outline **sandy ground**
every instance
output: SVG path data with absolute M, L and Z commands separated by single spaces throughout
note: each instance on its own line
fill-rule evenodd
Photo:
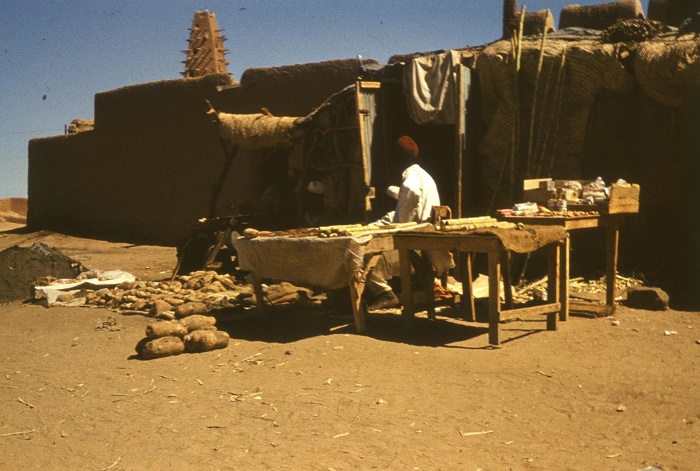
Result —
M 194 469 L 200 470 L 277 469 L 341 470 L 360 469 L 421 470 L 636 470 L 655 467 L 665 470 L 691 470 L 700 467 L 700 329 L 696 312 L 647 312 L 620 307 L 614 319 L 573 317 L 555 332 L 547 332 L 543 321 L 504 323 L 500 332 L 505 341 L 500 349 L 488 349 L 486 325 L 438 317 L 434 323 L 419 314 L 417 334 L 405 334 L 399 315 L 369 315 L 367 334 L 356 335 L 349 319 L 308 308 L 285 307 L 222 320 L 219 326 L 233 338 L 227 349 L 144 361 L 133 358 L 134 348 L 150 319 L 91 308 L 46 308 L 14 301 L 0 308 L 0 469 L 129 470 Z M 0 249 L 41 241 L 84 263 L 88 268 L 123 269 L 143 279 L 166 279 L 175 263 L 174 248 L 109 243 L 44 232 L 28 234 L 4 232 L 17 226 L 0 225 Z

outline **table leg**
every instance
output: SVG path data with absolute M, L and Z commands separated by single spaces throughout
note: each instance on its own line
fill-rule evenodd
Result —
M 426 269 L 426 292 L 427 310 L 428 318 L 432 320 L 436 320 L 435 299 L 435 275 L 431 264 L 423 254 L 421 257 L 423 259 L 424 265 Z
M 466 308 L 465 320 L 471 322 L 475 322 L 475 305 L 472 287 L 472 254 L 468 252 L 459 252 L 457 256 L 459 265 L 459 274 L 462 285 L 462 299 L 461 303 L 463 308 Z
M 365 321 L 365 310 L 362 305 L 362 295 L 365 289 L 367 276 L 371 270 L 373 270 L 382 254 L 376 253 L 371 255 L 363 270 L 352 274 L 349 282 L 349 286 L 353 315 L 356 332 L 360 333 L 364 332 L 366 328 Z
M 247 276 L 248 282 L 252 285 L 256 298 L 256 303 L 259 308 L 265 306 L 264 298 L 264 294 L 261 282 L 258 276 L 254 272 L 250 272 Z
M 560 302 L 561 296 L 561 272 L 560 257 L 562 250 L 563 244 L 555 243 L 548 246 L 548 281 L 547 285 L 548 303 L 556 303 Z M 547 330 L 556 331 L 558 317 L 561 311 L 561 307 L 559 312 L 547 313 Z
M 567 321 L 569 316 L 569 287 L 568 283 L 570 276 L 570 237 L 568 231 L 564 240 L 563 245 L 560 249 L 561 252 L 560 257 L 561 268 L 560 285 L 560 293 L 561 310 L 559 316 L 559 321 Z
M 431 263 L 426 256 L 419 251 L 413 250 L 409 250 L 409 262 L 415 272 L 417 284 L 424 293 L 425 297 L 425 302 L 427 309 L 428 318 L 432 320 L 436 319 L 435 310 L 435 285 L 434 287 L 435 274 Z
M 609 310 L 607 314 L 611 314 L 615 312 L 616 283 L 617 266 L 619 237 L 619 224 L 613 223 L 607 226 L 606 233 L 606 304 Z
M 489 289 L 489 343 L 492 345 L 500 345 L 499 336 L 500 310 L 501 312 L 500 299 L 500 287 L 501 269 L 500 264 L 501 257 L 500 252 L 488 252 Z
M 504 293 L 505 303 L 506 309 L 513 309 L 514 305 L 512 289 L 511 269 L 510 262 L 510 254 L 507 250 L 500 253 L 501 259 L 502 273 L 504 288 Z
M 411 265 L 409 255 L 409 250 L 399 250 L 400 275 L 401 279 L 401 301 L 403 306 L 402 315 L 405 329 L 409 331 L 415 330 L 414 306 L 413 299 L 413 293 L 411 279 Z

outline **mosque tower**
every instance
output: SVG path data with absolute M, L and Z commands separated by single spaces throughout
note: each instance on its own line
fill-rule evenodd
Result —
M 228 63 L 225 59 L 225 55 L 230 51 L 224 48 L 224 42 L 228 39 L 221 35 L 216 19 L 215 14 L 206 10 L 202 12 L 197 11 L 194 16 L 187 50 L 183 52 L 187 55 L 186 60 L 182 61 L 185 65 L 185 69 L 182 75 L 186 78 L 193 78 L 213 74 L 228 73 L 227 68 Z

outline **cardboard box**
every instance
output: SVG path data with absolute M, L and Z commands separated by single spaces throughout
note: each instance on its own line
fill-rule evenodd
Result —
M 637 184 L 621 184 L 613 183 L 610 187 L 610 196 L 608 201 L 604 203 L 595 205 L 574 205 L 570 203 L 570 209 L 586 210 L 596 209 L 603 213 L 613 214 L 626 213 L 639 213 L 639 208 L 640 186 Z M 540 179 L 531 179 L 523 181 L 523 202 L 532 202 L 546 206 L 551 196 L 551 191 L 546 189 L 551 186 L 553 181 L 557 188 L 561 188 L 567 180 L 553 180 L 550 178 L 544 178 Z M 591 182 L 583 180 L 581 182 L 584 186 Z
M 523 202 L 533 202 L 542 205 L 546 206 L 549 199 L 551 195 L 551 191 L 535 188 L 537 189 L 527 189 L 523 191 Z
M 639 213 L 640 186 L 637 184 L 622 184 L 612 183 L 610 190 L 610 197 L 608 203 L 608 208 L 607 212 L 610 214 L 625 213 Z

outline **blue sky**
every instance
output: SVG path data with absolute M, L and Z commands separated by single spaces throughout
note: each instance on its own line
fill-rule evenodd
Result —
M 231 0 L 223 1 L 149 0 L 0 0 L 0 197 L 27 197 L 27 144 L 31 138 L 63 134 L 65 125 L 76 118 L 92 119 L 95 93 L 134 84 L 181 77 L 185 50 L 194 12 L 208 10 L 214 13 L 227 40 L 229 71 L 237 80 L 247 68 L 278 66 L 361 56 L 385 63 L 391 55 L 481 45 L 501 36 L 502 0 L 401 1 L 389 0 Z M 608 0 L 532 0 L 525 3 L 527 12 L 549 8 L 557 21 L 562 7 L 570 3 L 593 4 Z M 643 3 L 646 12 L 648 0 Z

